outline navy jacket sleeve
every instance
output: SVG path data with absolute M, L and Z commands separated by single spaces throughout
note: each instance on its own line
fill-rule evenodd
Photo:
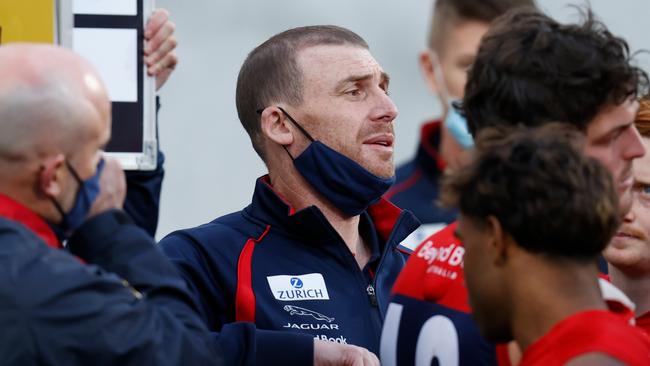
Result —
M 61 250 L 54 250 L 47 247 L 28 231 L 3 236 L 3 242 L 21 243 L 25 248 L 0 257 L 3 275 L 1 315 L 3 324 L 14 323 L 10 328 L 20 330 L 19 334 L 0 332 L 0 364 L 101 365 L 222 365 L 220 343 L 208 331 L 197 314 L 195 306 L 182 281 L 145 232 L 129 222 L 129 218 L 122 211 L 113 211 L 99 215 L 86 224 L 69 240 L 69 247 L 78 259 Z M 102 266 L 82 263 L 79 259 Z
M 204 318 L 210 329 L 220 332 L 222 336 L 227 333 L 232 340 L 230 346 L 235 348 L 242 347 L 255 350 L 255 360 L 257 365 L 313 365 L 313 348 L 314 340 L 311 335 L 269 330 L 254 330 L 252 338 L 242 337 L 237 328 L 247 323 L 229 321 L 234 311 L 234 300 L 228 298 L 216 273 L 217 269 L 212 268 L 203 260 L 200 252 L 191 237 L 180 232 L 176 232 L 164 238 L 160 243 L 162 249 L 175 265 L 181 275 L 186 281 L 192 295 L 198 303 Z M 231 270 L 222 267 L 220 270 L 235 274 L 237 270 Z M 227 364 L 236 364 L 237 360 L 226 359 Z
M 164 154 L 158 149 L 156 169 L 151 171 L 125 171 L 127 186 L 126 198 L 124 204 L 124 209 L 138 226 L 142 228 L 151 236 L 155 236 L 159 215 L 160 199 L 162 184 L 164 177 Z
M 0 228 L 0 237 L 4 245 L 0 246 L 0 324 L 4 325 L 0 337 L 0 365 L 44 364 L 57 365 L 255 365 L 257 349 L 264 352 L 267 343 L 263 334 L 256 332 L 253 324 L 234 324 L 219 334 L 209 332 L 197 314 L 195 306 L 182 280 L 169 262 L 155 246 L 147 234 L 131 223 L 127 215 L 120 211 L 111 211 L 95 217 L 83 226 L 69 241 L 69 248 L 76 258 L 62 250 L 55 250 L 46 246 L 32 233 L 26 230 Z M 267 359 L 259 365 L 272 363 L 277 360 Z
M 157 227 L 159 215 L 160 199 L 162 183 L 164 176 L 164 155 L 160 149 L 158 139 L 157 135 L 157 159 L 156 168 L 151 171 L 125 171 L 126 178 L 127 190 L 124 205 L 124 210 L 129 214 L 136 224 L 145 230 L 150 236 L 154 237 Z M 156 100 L 156 135 L 158 132 L 158 113 L 160 109 L 160 99 L 157 95 Z

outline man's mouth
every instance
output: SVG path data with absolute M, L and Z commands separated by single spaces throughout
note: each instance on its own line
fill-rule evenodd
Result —
M 645 235 L 642 234 L 642 233 L 635 229 L 631 227 L 625 227 L 625 226 L 619 230 L 615 235 L 615 238 L 626 239 L 630 239 L 645 240 Z
M 627 233 L 621 232 L 617 232 L 615 235 L 615 237 L 620 238 L 632 238 L 636 239 L 637 237 L 633 235 Z
M 363 142 L 364 144 L 371 145 L 377 145 L 383 147 L 392 148 L 394 143 L 394 136 L 391 134 L 379 134 L 381 135 L 376 135 L 372 136 Z

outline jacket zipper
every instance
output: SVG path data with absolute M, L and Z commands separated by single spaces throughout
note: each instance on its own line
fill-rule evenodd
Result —
M 374 307 L 378 307 L 378 303 L 377 298 L 373 284 L 368 284 L 367 288 L 366 289 L 367 294 L 370 300 L 371 305 Z
M 386 241 L 386 246 L 381 254 L 380 260 L 377 266 L 376 271 L 377 274 L 380 273 L 380 270 L 389 251 L 395 248 L 387 243 L 389 243 L 392 241 L 395 233 L 395 228 L 400 226 L 404 218 L 404 213 L 402 213 L 395 222 L 393 229 L 389 237 Z M 382 310 L 379 306 L 375 288 L 376 281 L 378 276 L 376 275 L 369 286 L 367 288 L 367 292 L 372 304 L 376 306 L 380 314 L 380 318 L 384 320 L 384 314 Z M 370 288 L 372 288 L 372 296 L 370 293 Z M 395 244 L 399 246 L 399 243 Z

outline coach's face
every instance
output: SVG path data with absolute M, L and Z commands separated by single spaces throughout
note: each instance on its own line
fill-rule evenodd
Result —
M 638 107 L 638 103 L 634 98 L 630 98 L 618 105 L 611 105 L 604 108 L 589 124 L 587 128 L 587 141 L 585 149 L 586 154 L 595 158 L 605 165 L 612 174 L 619 196 L 621 214 L 627 213 L 632 205 L 632 194 L 631 190 L 633 184 L 632 163 L 634 159 L 641 157 L 645 154 L 645 148 L 642 143 L 640 135 L 634 125 L 634 121 Z
M 350 158 L 375 175 L 382 177 L 390 177 L 394 175 L 393 153 L 394 149 L 394 137 L 393 122 L 398 112 L 396 107 L 388 95 L 388 77 L 367 49 L 358 46 L 346 45 L 322 45 L 307 48 L 299 52 L 297 60 L 302 72 L 303 90 L 303 102 L 293 115 L 313 137 Z M 305 139 L 304 148 L 309 143 Z

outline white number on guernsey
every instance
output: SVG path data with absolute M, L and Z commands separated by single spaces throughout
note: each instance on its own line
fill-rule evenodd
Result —
M 437 358 L 439 366 L 457 366 L 459 363 L 459 357 L 458 334 L 452 321 L 443 315 L 435 315 L 427 320 L 423 325 L 418 336 L 416 348 L 415 366 L 429 366 L 434 358 Z M 391 303 L 388 308 L 382 333 L 380 349 L 381 362 L 383 366 L 397 366 L 397 341 L 401 316 L 403 310 L 403 306 L 399 304 Z

